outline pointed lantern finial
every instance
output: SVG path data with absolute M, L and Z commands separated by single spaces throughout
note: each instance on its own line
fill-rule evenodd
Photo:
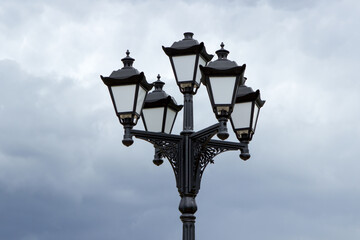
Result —
M 136 60 L 132 58 L 128 55 L 130 55 L 130 51 L 128 49 L 126 52 L 126 57 L 122 59 L 123 65 L 124 63 L 124 67 L 122 68 L 132 68 L 133 62 Z
M 162 89 L 165 83 L 160 80 L 161 77 L 159 73 L 157 76 L 157 81 L 156 81 L 153 83 L 155 87 L 155 90 L 153 91 L 163 91 Z
M 224 50 L 224 46 L 225 46 L 223 42 L 222 41 L 220 45 L 221 49 L 217 50 L 216 53 L 218 56 L 219 61 L 221 59 L 227 59 L 227 55 L 229 54 L 229 51 L 225 49 Z

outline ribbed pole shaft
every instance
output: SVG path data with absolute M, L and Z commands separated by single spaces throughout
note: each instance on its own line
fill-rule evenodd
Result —
M 193 176 L 192 172 L 194 159 L 192 155 L 192 150 L 191 141 L 189 135 L 193 133 L 194 126 L 193 121 L 193 97 L 192 88 L 187 88 L 184 92 L 184 103 L 183 130 L 181 134 L 183 137 L 183 151 L 179 160 L 180 185 L 179 191 L 181 196 L 181 200 L 179 205 L 179 209 L 182 214 L 180 218 L 183 223 L 183 240 L 195 240 L 195 221 L 196 217 L 194 215 L 197 209 L 195 198 L 196 194 L 194 194 L 191 188 L 193 180 Z

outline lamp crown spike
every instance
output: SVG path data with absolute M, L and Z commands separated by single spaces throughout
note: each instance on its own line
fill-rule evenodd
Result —
M 225 49 L 224 50 L 224 46 L 225 46 L 223 42 L 222 41 L 220 45 L 221 49 L 217 50 L 216 53 L 218 56 L 218 60 L 225 59 L 223 60 L 227 60 L 227 56 L 229 53 L 229 51 Z
M 155 90 L 153 91 L 163 91 L 162 89 L 165 83 L 160 80 L 161 77 L 159 73 L 157 76 L 157 81 L 156 81 L 152 84 L 155 86 Z
M 123 69 L 124 68 L 133 68 L 132 66 L 134 61 L 136 60 L 130 57 L 130 52 L 128 49 L 126 52 L 126 57 L 122 59 L 122 61 L 124 65 Z

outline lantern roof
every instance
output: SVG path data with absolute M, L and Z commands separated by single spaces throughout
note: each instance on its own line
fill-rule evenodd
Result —
M 179 111 L 182 109 L 183 105 L 178 105 L 176 101 L 173 97 L 169 95 L 162 89 L 165 83 L 160 80 L 160 76 L 158 73 L 157 79 L 159 79 L 152 84 L 155 86 L 155 89 L 151 92 L 147 94 L 145 101 L 144 108 L 160 107 L 165 106 L 169 106 L 173 108 L 177 111 Z
M 214 61 L 208 63 L 206 67 L 200 66 L 200 69 L 203 74 L 201 81 L 202 83 L 206 85 L 205 75 L 218 76 L 240 75 L 241 75 L 242 81 L 244 78 L 242 77 L 246 68 L 246 64 L 241 65 L 243 66 L 238 66 L 236 62 L 234 61 L 230 61 L 227 57 L 228 53 L 229 55 L 229 51 L 225 49 L 224 48 L 225 44 L 221 43 L 221 49 L 217 50 L 216 53 L 218 57 L 218 59 Z M 243 84 L 243 82 L 240 83 Z
M 187 48 L 197 45 L 199 45 L 199 42 L 195 39 L 193 39 L 193 35 L 195 35 L 191 32 L 185 32 L 184 35 L 184 39 L 181 40 L 173 43 L 171 47 L 172 48 L 176 48 L 180 49 Z
M 222 42 L 220 46 L 221 46 L 221 49 L 217 50 L 216 53 L 218 57 L 218 59 L 214 61 L 208 63 L 207 67 L 218 69 L 228 69 L 236 67 L 238 67 L 238 64 L 234 61 L 230 61 L 227 57 L 229 53 L 229 51 L 223 48 L 225 47 L 224 43 Z
M 191 32 L 185 32 L 184 35 L 184 39 L 181 40 L 173 43 L 170 47 L 163 47 L 164 52 L 169 56 L 174 56 L 185 55 L 196 54 L 200 53 L 205 59 L 206 61 L 210 61 L 212 59 L 213 55 L 207 53 L 203 42 L 199 43 L 197 40 L 193 39 L 193 35 L 195 35 Z
M 235 102 L 238 103 L 253 101 L 257 101 L 256 102 L 261 108 L 265 103 L 265 101 L 261 99 L 259 90 L 254 91 L 251 87 L 247 87 L 246 85 L 240 85 L 238 89 L 236 98 Z
M 120 69 L 112 72 L 110 76 L 108 77 L 115 79 L 123 79 L 131 76 L 140 74 L 139 71 L 132 66 L 135 59 L 130 57 L 130 53 L 128 49 L 126 52 L 126 57 L 125 57 L 121 60 L 125 66 Z
M 143 72 L 139 72 L 138 70 L 133 67 L 133 63 L 135 60 L 134 58 L 130 57 L 130 53 L 128 49 L 126 52 L 126 57 L 123 58 L 122 61 L 124 65 L 121 69 L 112 72 L 109 77 L 105 77 L 101 76 L 102 81 L 108 86 L 123 85 L 129 84 L 140 83 L 143 87 L 149 91 L 152 87 L 152 84 L 149 84 L 146 80 L 146 78 Z

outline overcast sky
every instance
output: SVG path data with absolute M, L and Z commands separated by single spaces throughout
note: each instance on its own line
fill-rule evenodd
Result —
M 180 239 L 182 228 L 178 209 L 179 199 L 171 166 L 167 161 L 159 168 L 152 163 L 153 150 L 152 145 L 137 139 L 129 149 L 121 144 L 123 130 L 115 115 L 107 89 L 99 78 L 100 74 L 105 76 L 122 67 L 121 60 L 128 48 L 135 59 L 134 67 L 144 72 L 149 82 L 155 81 L 159 72 L 166 84 L 164 89 L 182 103 L 182 96 L 178 91 L 168 59 L 161 48 L 182 39 L 184 32 L 191 31 L 199 42 L 203 41 L 208 51 L 214 54 L 222 41 L 230 52 L 228 58 L 240 64 L 246 63 L 247 84 L 254 89 L 261 89 L 262 97 L 266 102 L 260 115 L 257 131 L 250 145 L 251 159 L 245 162 L 238 157 L 239 152 L 227 152 L 215 158 L 215 163 L 206 168 L 197 200 L 198 206 L 196 228 L 197 239 L 218 239 L 319 240 L 360 239 L 360 156 L 359 152 L 360 140 L 360 73 L 360 2 L 355 0 L 319 0 L 289 1 L 284 0 L 164 1 L 84 1 L 57 0 L 51 1 L 0 0 L 0 240 L 103 240 L 127 239 L 132 240 L 155 239 L 159 240 Z M 195 131 L 216 123 L 203 85 L 195 97 Z M 181 114 L 175 125 L 174 133 L 178 134 L 182 125 Z M 230 125 L 230 140 L 236 141 Z M 137 129 L 144 128 L 139 121 Z

